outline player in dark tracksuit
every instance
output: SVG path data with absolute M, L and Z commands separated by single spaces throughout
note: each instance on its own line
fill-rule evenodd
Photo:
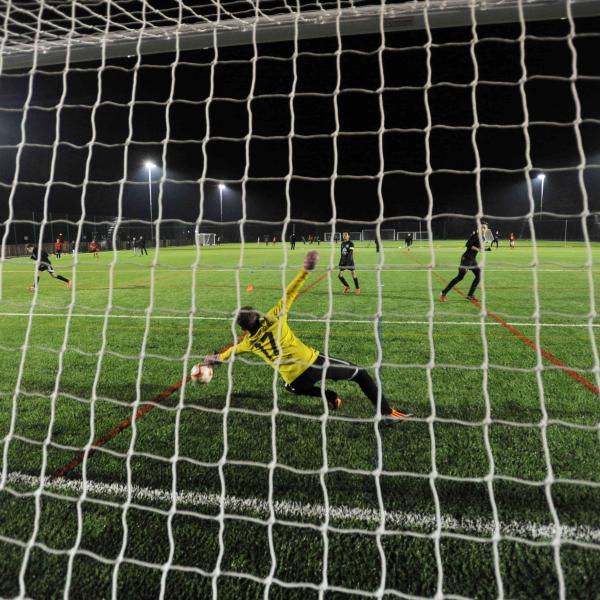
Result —
M 140 255 L 144 254 L 148 255 L 148 252 L 147 252 L 145 239 L 141 236 L 140 236 L 138 240 L 138 246 Z
M 353 256 L 354 246 L 353 242 L 350 239 L 350 234 L 347 232 L 343 232 L 343 240 L 340 247 L 341 253 L 339 264 L 339 271 L 338 278 L 344 286 L 344 294 L 348 294 L 350 289 L 349 285 L 343 274 L 343 270 L 350 270 L 355 286 L 355 294 L 360 295 L 361 291 L 356 273 Z
M 457 284 L 462 281 L 469 270 L 473 273 L 474 279 L 468 292 L 467 299 L 471 300 L 475 300 L 474 295 L 476 289 L 480 281 L 480 269 L 477 262 L 477 253 L 483 251 L 483 237 L 487 228 L 487 223 L 481 223 L 481 233 L 475 232 L 470 236 L 465 245 L 467 250 L 462 254 L 458 273 L 443 290 L 440 295 L 440 301 L 444 302 L 448 301 L 446 297 L 449 291 Z M 492 250 L 487 247 L 486 251 Z
M 493 240 L 490 245 L 490 249 L 495 243 L 497 249 L 498 247 L 499 249 L 499 240 L 500 238 L 499 231 L 497 230 L 493 232 Z
M 42 272 L 46 271 L 53 278 L 57 279 L 66 283 L 68 288 L 71 288 L 71 281 L 63 276 L 55 274 L 48 254 L 44 249 L 40 249 L 32 244 L 27 244 L 26 250 L 32 260 L 38 262 L 38 252 L 40 259 L 39 257 L 38 271 Z M 36 277 L 34 285 L 30 287 L 30 291 L 34 291 L 39 281 L 39 275 L 36 275 Z

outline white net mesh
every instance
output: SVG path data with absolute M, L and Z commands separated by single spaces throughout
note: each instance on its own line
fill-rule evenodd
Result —
M 0 440 L 0 597 L 461 597 L 594 597 L 600 587 L 600 443 L 596 244 L 600 234 L 596 187 L 600 26 L 590 1 L 428 2 L 154 1 L 136 2 L 4 2 L 0 72 L 0 242 Z M 299 393 L 302 369 L 283 381 L 257 354 L 234 354 L 207 385 L 190 385 L 191 366 L 239 341 L 234 315 L 244 306 L 267 312 L 282 297 L 289 305 L 271 337 L 276 367 L 285 372 L 281 351 L 289 327 L 333 369 L 319 374 L 316 394 Z M 299 289 L 285 288 L 301 269 L 306 251 L 319 249 L 321 262 Z M 476 235 L 484 222 L 496 233 L 489 255 Z M 355 245 L 351 259 L 341 254 L 340 233 L 348 230 Z M 413 417 L 387 420 L 387 403 Z M 402 245 L 408 231 L 418 244 L 408 253 Z M 256 352 L 269 357 L 268 336 Z

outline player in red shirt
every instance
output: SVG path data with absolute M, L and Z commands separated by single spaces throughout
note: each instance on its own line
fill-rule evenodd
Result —
M 61 239 L 57 239 L 55 243 L 54 242 L 55 255 L 57 259 L 61 259 L 62 249 L 62 244 L 60 240 Z
M 92 252 L 97 259 L 99 256 L 99 250 L 97 242 L 93 239 L 90 243 L 89 248 L 90 252 Z

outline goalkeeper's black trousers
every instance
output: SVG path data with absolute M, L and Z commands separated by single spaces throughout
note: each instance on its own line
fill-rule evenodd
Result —
M 326 380 L 340 381 L 341 380 L 352 381 L 358 384 L 363 392 L 369 399 L 375 408 L 377 407 L 379 391 L 377 385 L 365 369 L 346 361 L 330 357 L 319 355 L 315 362 L 295 380 L 290 384 L 285 384 L 285 389 L 295 394 L 316 397 L 321 397 L 321 383 L 324 371 Z M 391 413 L 391 409 L 382 392 L 381 397 L 381 415 L 387 415 Z M 324 393 L 327 400 L 330 404 L 334 404 L 337 397 L 337 392 L 326 388 Z
M 442 292 L 444 296 L 456 285 L 463 280 L 467 272 L 471 270 L 474 276 L 474 278 L 468 293 L 470 297 L 474 296 L 475 291 L 480 281 L 480 267 L 467 267 L 461 266 L 458 273 L 456 277 L 452 279 L 446 287 Z

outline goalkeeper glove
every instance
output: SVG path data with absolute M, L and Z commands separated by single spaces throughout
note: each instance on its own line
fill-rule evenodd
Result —
M 306 255 L 304 259 L 304 263 L 303 267 L 305 271 L 313 271 L 319 259 L 319 255 L 317 251 L 309 251 Z
M 207 366 L 213 366 L 219 364 L 220 364 L 219 354 L 216 351 L 214 354 L 208 355 L 204 357 L 204 364 Z

